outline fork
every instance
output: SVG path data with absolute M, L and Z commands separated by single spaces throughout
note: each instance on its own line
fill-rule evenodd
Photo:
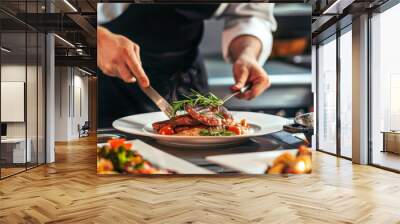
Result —
M 223 100 L 224 103 L 231 99 L 233 97 L 239 94 L 242 94 L 248 90 L 251 89 L 252 85 L 253 84 L 247 84 L 247 85 L 241 88 L 237 91 L 236 91 L 233 93 L 224 97 Z

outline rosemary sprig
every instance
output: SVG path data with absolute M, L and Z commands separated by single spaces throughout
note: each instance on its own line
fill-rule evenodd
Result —
M 215 115 L 222 119 L 224 119 L 226 118 L 222 115 L 224 114 L 218 113 L 216 113 Z
M 184 110 L 184 106 L 187 105 L 194 106 L 213 107 L 217 107 L 223 105 L 224 101 L 211 93 L 206 94 L 208 95 L 203 95 L 198 92 L 194 90 L 191 90 L 191 92 L 189 96 L 184 95 L 185 99 L 177 101 L 175 101 L 171 103 L 173 110 L 173 114 L 176 115 L 176 112 L 180 110 Z

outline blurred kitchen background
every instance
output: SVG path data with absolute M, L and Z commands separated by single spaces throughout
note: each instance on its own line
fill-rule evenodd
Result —
M 278 26 L 277 31 L 273 33 L 274 39 L 274 46 L 270 57 L 264 67 L 270 77 L 272 84 L 271 88 L 262 95 L 251 101 L 247 101 L 235 99 L 228 102 L 228 108 L 234 110 L 243 110 L 269 113 L 289 117 L 313 111 L 313 96 L 311 90 L 312 77 L 311 74 L 311 14 L 312 9 L 310 4 L 296 3 L 287 4 L 283 3 L 276 3 L 274 13 Z M 224 23 L 223 20 L 206 20 L 204 36 L 200 48 L 205 58 L 211 92 L 215 93 L 218 96 L 223 96 L 229 94 L 229 87 L 234 83 L 231 64 L 226 63 L 222 57 L 221 48 L 221 35 Z

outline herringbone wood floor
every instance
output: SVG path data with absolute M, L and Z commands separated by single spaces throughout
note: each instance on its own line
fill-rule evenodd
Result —
M 95 138 L 90 138 L 82 141 L 57 145 L 57 163 L 43 166 L 19 175 L 0 181 L 0 223 L 158 223 L 321 223 L 400 223 L 400 175 L 367 166 L 352 165 L 349 161 L 316 152 L 313 157 L 314 171 L 312 175 L 300 175 L 287 178 L 276 176 L 194 177 L 138 177 L 126 176 L 98 177 L 95 173 Z

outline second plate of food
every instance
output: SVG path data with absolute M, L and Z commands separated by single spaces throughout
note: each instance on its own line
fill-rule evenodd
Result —
M 264 135 L 276 132 L 282 130 L 283 125 L 287 124 L 288 120 L 285 118 L 273 115 L 253 112 L 231 111 L 234 120 L 238 121 L 245 119 L 249 126 L 247 131 L 240 135 L 216 136 L 197 136 L 175 135 L 162 135 L 153 130 L 152 125 L 154 123 L 168 119 L 164 113 L 160 112 L 155 112 L 133 115 L 121 118 L 113 122 L 113 127 L 118 130 L 131 134 L 153 138 L 160 143 L 178 147 L 216 147 L 233 145 L 241 142 L 248 141 L 250 138 Z

